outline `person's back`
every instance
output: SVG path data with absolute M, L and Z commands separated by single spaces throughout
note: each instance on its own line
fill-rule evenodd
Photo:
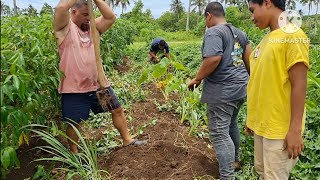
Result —
M 239 129 L 237 123 L 237 116 L 246 96 L 246 85 L 248 80 L 249 62 L 248 62 L 251 51 L 249 41 L 244 33 L 226 22 L 223 6 L 218 2 L 210 2 L 205 9 L 206 24 L 208 28 L 203 39 L 202 52 L 203 61 L 195 78 L 188 83 L 188 88 L 192 89 L 197 86 L 204 80 L 201 101 L 207 104 L 208 129 L 211 140 L 214 146 L 219 164 L 220 179 L 222 180 L 234 178 L 234 174 L 235 168 L 239 168 L 240 161 L 239 157 L 240 135 Z
M 246 46 L 249 42 L 244 32 L 235 27 L 230 24 L 221 24 L 207 29 L 204 40 L 208 42 L 207 46 L 203 47 L 203 57 L 210 56 L 213 52 L 217 55 L 221 55 L 222 59 L 218 66 L 213 73 L 204 79 L 203 92 L 202 101 L 206 103 L 226 102 L 241 99 L 246 97 L 246 87 L 248 80 L 248 73 L 244 61 L 242 60 L 242 56 L 246 48 Z
M 151 45 L 149 50 L 150 60 L 153 63 L 157 63 L 164 57 L 168 57 L 166 58 L 170 59 L 170 55 L 169 46 L 164 40 L 165 39 L 159 38 L 155 38 L 157 39 L 154 39 Z M 159 51 L 163 51 L 164 55 L 163 55 L 160 57 L 157 56 L 157 54 Z
M 158 38 L 154 39 L 151 45 L 150 50 L 155 51 L 153 52 L 157 52 L 164 49 L 166 49 L 167 53 L 169 53 L 168 46 L 168 44 L 164 41 L 165 40 L 161 38 Z M 159 46 L 159 45 L 162 40 L 164 43 L 163 48 L 161 49 Z

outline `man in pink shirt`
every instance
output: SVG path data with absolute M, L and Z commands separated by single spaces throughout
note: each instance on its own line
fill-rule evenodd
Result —
M 72 122 L 80 122 L 89 118 L 90 109 L 95 113 L 105 112 L 99 104 L 97 99 L 96 92 L 100 87 L 98 81 L 98 74 L 92 36 L 92 31 L 89 22 L 90 20 L 89 11 L 85 0 L 60 0 L 55 10 L 53 26 L 57 41 L 60 58 L 60 69 L 64 74 L 59 87 L 59 91 L 62 95 L 61 101 L 62 105 L 62 111 L 63 119 Z M 108 91 L 113 98 L 111 111 L 114 126 L 118 129 L 123 140 L 123 145 L 141 145 L 146 144 L 146 141 L 140 141 L 136 139 L 132 139 L 129 133 L 125 116 L 122 108 L 109 83 L 105 77 L 104 82 Z M 116 18 L 110 7 L 102 0 L 93 0 L 101 13 L 101 16 L 95 19 L 96 27 L 94 30 L 101 34 L 107 31 L 113 24 Z M 79 139 L 71 125 L 68 125 L 66 132 L 69 137 L 76 142 Z M 68 140 L 71 152 L 78 153 L 77 145 Z M 74 125 L 79 128 L 78 124 Z

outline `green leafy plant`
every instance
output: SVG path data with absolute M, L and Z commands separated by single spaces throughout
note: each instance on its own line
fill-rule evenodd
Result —
M 127 20 L 119 19 L 118 18 L 112 28 L 102 35 L 100 40 L 101 42 L 100 46 L 101 50 L 101 56 L 103 60 L 104 64 L 104 68 L 108 71 L 112 70 L 114 65 L 122 63 L 122 59 L 126 54 L 127 50 L 127 46 L 133 43 L 133 34 L 136 34 L 136 28 L 133 23 Z
M 72 127 L 76 133 L 79 138 L 79 143 L 74 141 L 65 135 L 67 134 L 60 131 L 59 134 L 68 139 L 74 142 L 78 146 L 79 152 L 78 154 L 73 154 L 52 135 L 45 130 L 42 130 L 48 128 L 47 126 L 33 125 L 26 126 L 26 128 L 29 128 L 42 139 L 48 143 L 46 146 L 36 147 L 52 155 L 53 157 L 42 158 L 35 161 L 52 161 L 64 163 L 66 167 L 61 167 L 57 169 L 67 174 L 66 175 L 67 179 L 72 179 L 76 177 L 80 177 L 85 180 L 96 180 L 103 179 L 101 174 L 108 174 L 106 171 L 98 169 L 97 160 L 97 150 L 94 139 L 90 140 L 86 140 L 81 135 L 79 131 L 73 124 L 69 123 Z
M 36 168 L 36 172 L 35 173 L 32 177 L 32 180 L 35 180 L 45 178 L 49 178 L 48 175 L 45 170 L 44 166 L 40 165 L 39 164 Z
M 320 45 L 315 45 L 310 47 L 310 59 L 311 69 L 308 73 L 308 87 L 306 107 L 307 107 L 307 111 L 306 128 L 304 134 L 304 144 L 305 148 L 302 154 L 299 158 L 299 160 L 292 172 L 292 179 L 315 179 L 319 178 L 320 170 L 320 161 L 319 163 L 320 155 L 320 132 L 319 128 L 320 118 L 320 106 L 319 108 L 320 100 L 320 67 L 319 63 L 320 55 Z
M 1 178 L 5 178 L 6 172 L 10 169 L 14 167 L 18 167 L 20 166 L 20 162 L 17 156 L 15 148 L 10 146 L 5 147 L 7 148 L 1 149 Z
M 0 93 L 1 109 L 1 151 L 7 147 L 12 147 L 16 149 L 23 143 L 27 142 L 29 134 L 21 130 L 21 127 L 32 123 L 45 124 L 56 117 L 59 112 L 59 97 L 56 89 L 62 74 L 58 71 L 58 56 L 57 56 L 55 39 L 52 33 L 52 16 L 44 16 L 40 18 L 35 16 L 31 17 L 21 15 L 16 17 L 1 17 L 1 89 Z

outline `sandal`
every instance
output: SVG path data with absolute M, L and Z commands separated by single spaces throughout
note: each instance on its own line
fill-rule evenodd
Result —
M 125 147 L 130 146 L 139 146 L 147 144 L 147 141 L 146 140 L 142 140 L 135 139 L 130 143 L 131 144 L 125 145 Z

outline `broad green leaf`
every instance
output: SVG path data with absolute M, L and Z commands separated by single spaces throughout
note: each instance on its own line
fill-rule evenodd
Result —
M 14 148 L 10 146 L 10 147 L 7 148 L 8 153 L 9 151 L 10 159 L 10 167 L 14 167 L 16 160 L 17 159 L 18 159 L 16 152 Z
M 172 61 L 172 65 L 179 70 L 181 70 L 185 71 L 187 69 L 182 65 L 184 64 L 180 64 L 182 63 Z
M 165 90 L 167 94 L 168 93 L 171 92 L 175 90 L 179 90 L 179 88 L 181 84 L 182 83 L 178 81 L 176 82 L 172 82 L 167 85 Z
M 20 52 L 19 55 L 19 62 L 24 66 L 25 66 L 25 62 L 24 58 L 23 53 Z
M 15 75 L 13 75 L 13 83 L 17 90 L 19 90 L 20 82 L 19 78 Z
M 187 85 L 185 84 L 181 84 L 181 88 L 182 92 L 187 90 Z
M 168 68 L 166 67 L 172 62 L 167 58 L 166 57 L 162 59 L 158 65 L 159 65 L 164 68 Z
M 148 80 L 149 76 L 149 70 L 147 67 L 143 72 L 138 81 L 138 85 L 140 85 L 144 82 Z
M 1 157 L 1 162 L 2 166 L 4 169 L 8 169 L 8 168 L 10 164 L 10 153 L 6 150 L 8 149 L 5 149 L 2 154 Z
M 154 78 L 158 78 L 165 74 L 167 69 L 165 68 L 167 67 L 163 67 L 159 64 L 158 64 L 154 66 L 153 65 L 152 71 L 153 69 L 152 76 Z
M 170 74 L 167 74 L 166 79 L 167 81 L 171 81 L 175 78 L 172 73 L 168 73 Z
M 9 75 L 9 77 L 8 75 L 4 82 L 4 84 L 8 83 L 11 79 L 13 75 Z
M 11 65 L 10 70 L 10 74 L 16 74 L 16 62 L 15 62 Z
M 20 86 L 19 90 L 19 94 L 18 94 L 20 98 L 20 99 L 24 99 L 24 98 L 26 95 L 26 87 L 24 83 L 21 83 Z
M 11 87 L 7 85 L 3 85 L 2 88 L 4 94 L 8 96 L 11 101 L 15 101 L 13 99 L 13 94 L 11 90 L 12 88 Z

